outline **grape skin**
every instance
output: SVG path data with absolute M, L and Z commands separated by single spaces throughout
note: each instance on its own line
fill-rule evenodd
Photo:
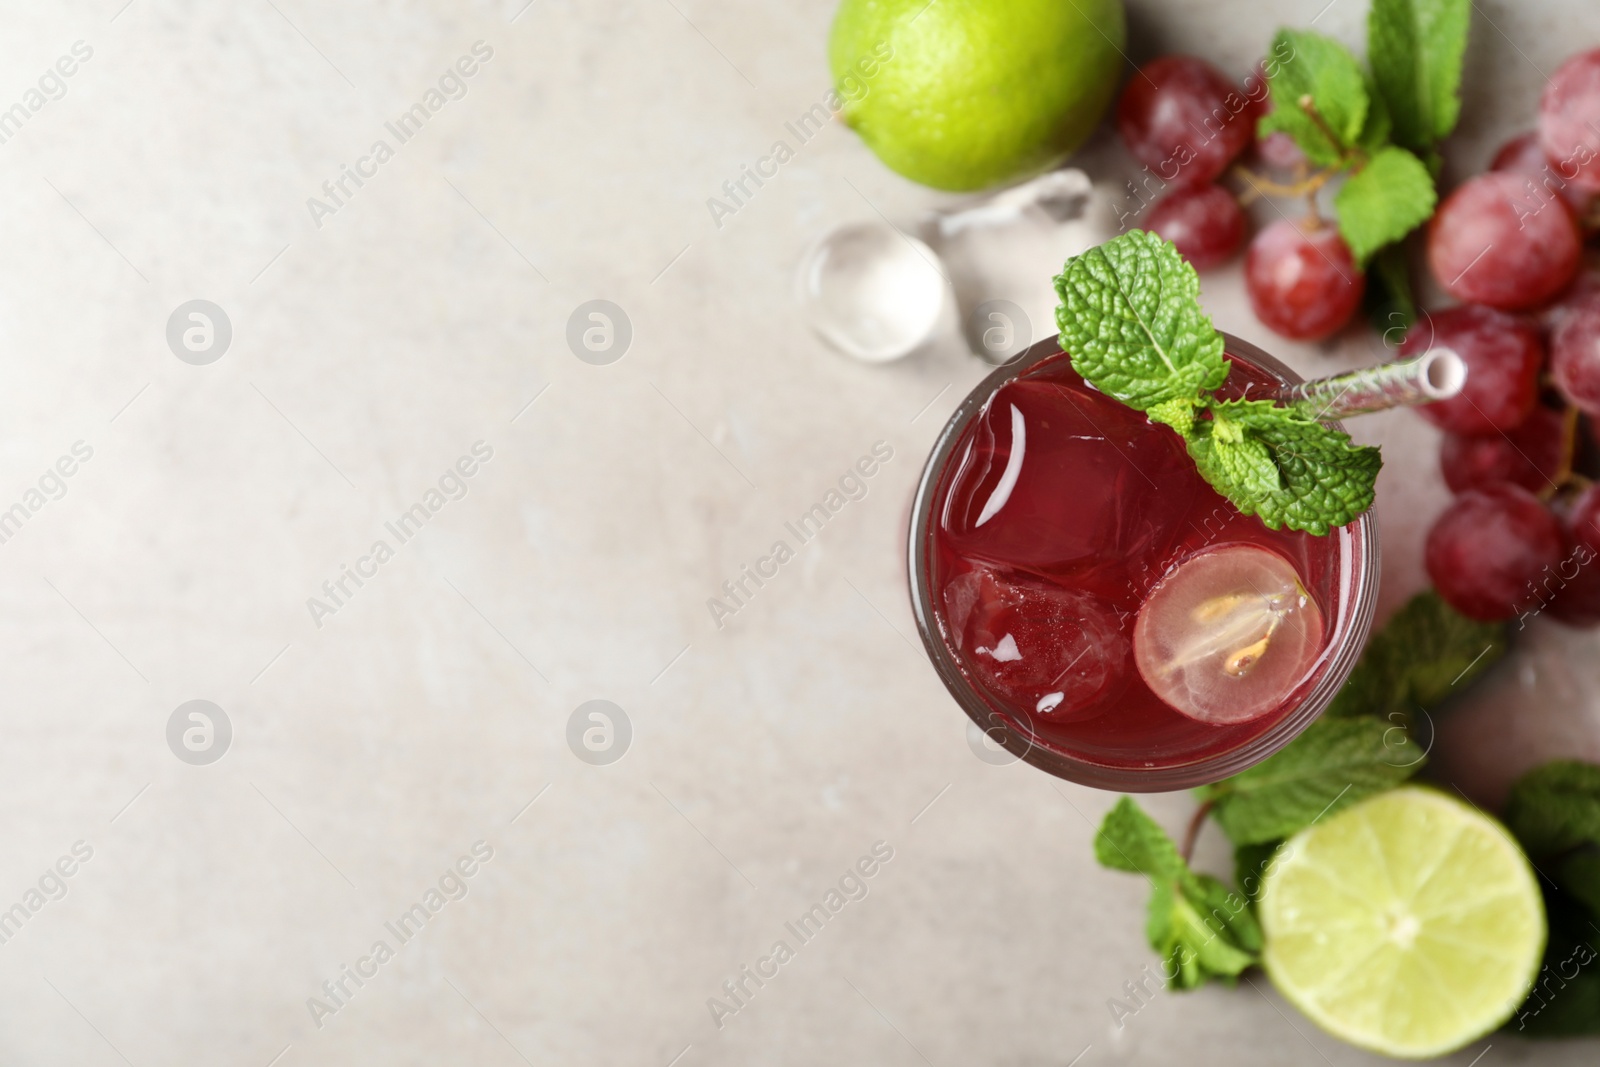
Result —
M 1350 250 L 1335 228 L 1312 218 L 1299 226 L 1283 218 L 1258 233 L 1250 245 L 1246 260 L 1247 293 L 1257 318 L 1276 333 L 1295 340 L 1321 340 L 1344 327 L 1359 306 L 1365 289 L 1365 276 L 1356 266 Z
M 1245 215 L 1237 200 L 1228 190 L 1214 184 L 1200 187 L 1179 189 L 1163 197 L 1154 207 L 1146 219 L 1144 228 L 1171 242 L 1196 270 L 1208 270 L 1225 262 L 1233 256 L 1243 244 L 1247 229 Z
M 1541 196 L 1527 188 L 1525 177 L 1513 173 L 1494 172 L 1474 177 L 1453 191 L 1440 206 L 1428 227 L 1427 254 L 1434 277 L 1445 290 L 1459 300 L 1512 311 L 1533 309 L 1556 296 L 1574 279 L 1581 257 L 1581 235 L 1576 219 L 1564 201 Z
M 1439 595 L 1464 616 L 1482 621 L 1500 621 L 1537 607 L 1537 595 L 1547 571 L 1558 567 L 1566 554 L 1565 537 L 1559 520 L 1532 494 L 1518 486 L 1502 483 L 1460 494 L 1435 523 L 1425 541 L 1425 567 Z
M 1211 64 L 1190 56 L 1168 55 L 1148 63 L 1130 79 L 1118 103 L 1116 118 L 1119 134 L 1130 152 L 1162 179 L 1179 186 L 1198 186 L 1213 182 L 1254 139 L 1256 105 Z
M 1542 93 L 1539 110 L 1539 133 L 1541 146 L 1560 174 L 1591 194 L 1600 193 L 1600 48 L 1570 56 L 1551 76 Z

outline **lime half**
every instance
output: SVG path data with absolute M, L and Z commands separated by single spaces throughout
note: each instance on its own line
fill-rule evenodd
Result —
M 1279 849 L 1265 878 L 1258 910 L 1265 937 L 1264 966 L 1281 993 L 1315 1023 L 1344 1041 L 1390 1057 L 1423 1058 L 1450 1053 L 1504 1023 L 1524 1000 L 1540 968 L 1547 930 L 1540 890 L 1527 859 L 1504 827 L 1465 804 L 1430 789 L 1407 787 L 1374 796 L 1296 834 Z

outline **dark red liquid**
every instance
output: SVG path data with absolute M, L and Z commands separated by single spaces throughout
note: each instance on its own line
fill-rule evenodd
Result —
M 962 431 L 936 484 L 928 558 L 934 611 L 943 640 L 974 689 L 1009 725 L 1033 743 L 1075 759 L 1109 767 L 1146 768 L 1183 766 L 1234 750 L 1266 732 L 1301 702 L 1330 663 L 1330 646 L 1344 639 L 1354 595 L 1356 539 L 1349 527 L 1324 537 L 1273 529 L 1238 511 L 1201 479 L 1177 434 L 1084 384 L 1062 355 L 1047 358 L 997 392 Z M 1243 542 L 1270 549 L 1292 563 L 1327 623 L 1323 648 L 1299 685 L 1272 712 L 1248 722 L 1216 726 L 1185 717 L 1157 697 L 1141 680 L 1130 649 L 1139 606 L 1168 570 L 1204 548 Z M 1226 396 L 1261 395 L 1279 383 L 1263 371 L 1232 355 Z M 1009 498 L 984 520 L 1013 450 L 1016 419 L 1024 425 L 1023 461 Z M 1012 644 L 992 648 L 1003 631 Z M 1066 696 L 1054 707 L 1044 707 L 1064 689 Z

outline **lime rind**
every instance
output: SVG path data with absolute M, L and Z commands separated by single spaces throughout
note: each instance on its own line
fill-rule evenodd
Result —
M 1433 789 L 1405 787 L 1371 797 L 1296 834 L 1277 852 L 1263 886 L 1259 909 L 1266 944 L 1262 964 L 1284 997 L 1319 1026 L 1347 1043 L 1391 1057 L 1417 1059 L 1449 1053 L 1494 1030 L 1510 1018 L 1539 975 L 1546 934 L 1542 897 L 1533 871 L 1517 843 L 1495 820 Z

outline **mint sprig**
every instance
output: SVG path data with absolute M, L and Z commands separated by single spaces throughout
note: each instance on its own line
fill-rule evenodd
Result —
M 1375 83 L 1392 112 L 1395 142 L 1421 155 L 1430 156 L 1437 142 L 1452 133 L 1460 114 L 1459 90 L 1472 0 L 1373 0 L 1368 19 L 1368 50 Z
M 1423 751 L 1405 729 L 1372 717 L 1356 719 L 1320 719 L 1284 750 L 1238 775 L 1198 791 L 1199 798 L 1212 805 L 1212 814 L 1234 845 L 1258 845 L 1284 839 L 1308 825 L 1369 796 L 1397 785 L 1419 771 L 1425 761 Z
M 1371 506 L 1380 459 L 1377 448 L 1353 445 L 1347 436 L 1293 409 L 1262 401 L 1218 399 L 1214 394 L 1229 375 L 1223 340 L 1200 305 L 1198 275 L 1171 244 L 1149 232 L 1134 230 L 1069 260 L 1055 282 L 1060 301 L 1057 316 L 1063 350 L 1069 353 L 1075 370 L 1091 385 L 1179 433 L 1204 479 L 1245 514 L 1255 515 L 1271 529 L 1286 527 L 1320 535 L 1354 520 Z
M 1123 797 L 1107 814 L 1094 841 L 1096 858 L 1103 867 L 1145 875 L 1151 881 L 1152 891 L 1147 910 L 1146 936 L 1163 961 L 1163 972 L 1178 989 L 1192 989 L 1212 978 L 1228 981 L 1259 960 L 1263 935 L 1245 899 L 1216 878 L 1193 872 L 1164 830 L 1128 797 Z
M 1507 652 L 1506 624 L 1473 621 L 1453 610 L 1432 589 L 1414 596 L 1369 640 L 1358 663 L 1325 714 L 1329 717 L 1374 716 L 1385 721 L 1410 721 L 1417 711 L 1433 712 L 1449 698 L 1460 693 Z
M 1561 976 L 1560 997 L 1552 996 L 1553 986 L 1541 981 L 1507 1026 L 1526 1037 L 1562 1037 L 1600 1033 L 1600 969 L 1594 965 L 1600 954 L 1600 766 L 1567 760 L 1548 763 L 1527 773 L 1513 785 L 1505 812 L 1505 822 L 1541 873 L 1550 930 L 1541 980 L 1552 973 Z

